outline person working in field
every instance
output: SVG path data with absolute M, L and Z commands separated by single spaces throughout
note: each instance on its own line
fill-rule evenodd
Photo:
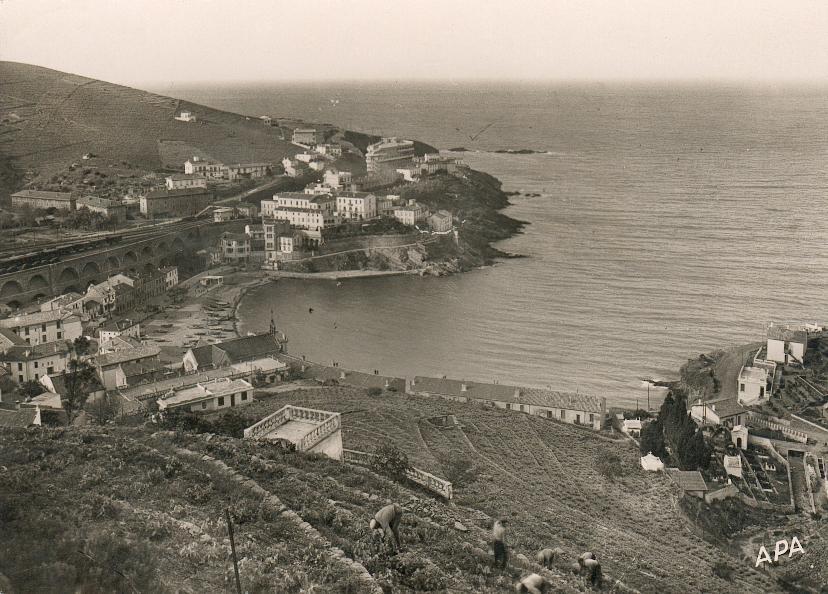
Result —
M 397 550 L 401 548 L 399 533 L 399 526 L 401 521 L 403 510 L 399 504 L 394 503 L 386 506 L 379 510 L 369 524 L 371 530 L 380 530 L 391 539 Z
M 552 568 L 556 559 L 563 555 L 563 551 L 559 548 L 545 548 L 538 552 L 536 556 L 536 559 L 539 564 L 547 568 Z
M 532 573 L 524 578 L 516 584 L 515 588 L 516 592 L 534 594 L 545 594 L 552 591 L 552 587 L 546 579 L 536 573 Z
M 495 566 L 506 567 L 508 560 L 508 553 L 506 543 L 506 526 L 509 522 L 504 519 L 495 521 L 493 528 L 493 549 Z

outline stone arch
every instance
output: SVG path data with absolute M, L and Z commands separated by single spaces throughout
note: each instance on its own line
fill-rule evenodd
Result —
M 152 273 L 152 272 L 157 270 L 158 267 L 153 263 L 152 262 L 148 262 L 143 266 L 143 271 L 146 273 Z
M 76 269 L 72 266 L 68 266 L 64 268 L 59 276 L 59 283 L 63 284 L 67 283 L 71 283 L 79 279 L 79 275 Z
M 169 266 L 174 266 L 175 264 L 174 260 L 173 259 L 170 255 L 166 255 L 159 260 L 159 268 L 161 268 Z
M 101 274 L 101 270 L 97 262 L 93 261 L 89 261 L 84 264 L 81 272 L 81 276 L 85 277 L 98 275 Z
M 16 299 L 12 299 L 6 303 L 8 307 L 9 307 L 14 310 L 20 309 L 19 308 L 23 305 L 21 301 Z
M 5 299 L 19 294 L 24 292 L 22 285 L 18 281 L 14 280 L 10 280 L 5 282 L 0 289 L 0 298 Z
M 132 265 L 137 264 L 138 258 L 135 252 L 130 250 L 124 254 L 123 260 L 125 265 Z
M 120 261 L 115 255 L 111 255 L 107 257 L 106 263 L 109 270 L 116 270 L 120 268 Z
M 82 293 L 82 292 L 75 284 L 71 284 L 71 285 L 65 287 L 62 292 L 61 294 L 76 293 Z
M 147 258 L 151 258 L 153 255 L 153 250 L 151 245 L 147 244 L 142 248 L 141 253 L 142 257 Z
M 739 449 L 742 449 L 742 439 L 741 437 L 737 437 L 736 444 Z
M 28 286 L 30 290 L 49 288 L 49 284 L 48 280 L 41 274 L 34 274 L 29 280 Z
M 184 242 L 180 237 L 176 236 L 173 240 L 172 245 L 174 250 L 177 251 L 181 251 L 183 250 L 185 246 Z
M 166 241 L 162 241 L 158 244 L 157 249 L 158 253 L 163 255 L 164 254 L 168 251 L 169 247 Z

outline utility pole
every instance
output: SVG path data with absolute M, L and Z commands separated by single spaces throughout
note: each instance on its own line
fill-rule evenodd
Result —
M 647 409 L 648 413 L 651 409 L 650 400 L 650 383 L 648 380 L 647 385 Z
M 229 511 L 229 508 L 225 508 L 225 513 L 229 536 L 231 545 L 231 549 L 233 561 L 237 594 L 242 594 L 237 560 L 234 539 L 232 523 Z

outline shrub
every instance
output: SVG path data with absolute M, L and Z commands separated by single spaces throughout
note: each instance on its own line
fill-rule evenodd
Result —
M 599 473 L 606 478 L 613 481 L 618 477 L 622 476 L 623 472 L 622 463 L 620 457 L 610 452 L 609 454 L 597 456 L 595 460 L 596 467 Z
M 372 387 L 367 390 L 368 397 L 369 396 L 373 397 L 377 397 L 382 394 L 382 390 L 380 388 L 376 387 Z
M 715 576 L 728 581 L 732 580 L 734 569 L 727 562 L 723 561 L 718 561 L 713 564 L 712 570 L 712 574 Z
M 371 466 L 372 470 L 390 477 L 398 481 L 404 479 L 407 471 L 411 468 L 407 455 L 394 445 L 389 443 L 384 443 L 375 450 L 375 456 L 371 462 Z

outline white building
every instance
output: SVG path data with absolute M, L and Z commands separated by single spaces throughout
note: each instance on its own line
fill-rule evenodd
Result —
M 323 141 L 323 136 L 322 132 L 314 128 L 298 128 L 293 131 L 292 138 L 293 143 L 301 145 L 315 145 Z
M 251 246 L 250 237 L 245 234 L 233 233 L 223 233 L 220 240 L 220 249 L 223 261 L 234 264 L 238 264 L 246 261 L 250 258 Z
M 184 163 L 184 173 L 187 175 L 199 175 L 207 178 L 220 179 L 224 176 L 224 167 L 223 163 L 207 159 L 202 159 L 198 156 L 194 156 Z
M 198 383 L 195 385 L 171 392 L 158 400 L 159 410 L 164 411 L 176 409 L 184 409 L 193 412 L 212 411 L 244 405 L 253 402 L 253 388 L 250 383 L 242 379 L 217 378 L 213 380 Z
M 808 336 L 806 330 L 780 326 L 772 325 L 768 328 L 767 349 L 767 360 L 785 364 L 797 363 L 800 364 L 804 363 L 804 359 L 807 348 Z
M 368 220 L 377 217 L 377 199 L 375 195 L 367 192 L 339 192 L 336 197 L 336 211 L 340 218 L 350 220 Z
M 235 216 L 235 210 L 231 207 L 217 207 L 213 209 L 213 216 L 214 222 L 226 222 L 232 220 Z
M 140 339 L 140 324 L 129 319 L 123 319 L 121 320 L 112 320 L 100 327 L 98 332 L 99 336 L 99 341 L 102 343 L 109 341 L 116 337 L 128 337 Z
M 624 433 L 632 437 L 639 437 L 642 429 L 642 423 L 640 419 L 625 419 L 623 422 L 622 429 Z
M 769 372 L 768 366 L 743 366 L 740 371 L 737 382 L 738 384 L 738 402 L 745 406 L 760 405 L 770 400 L 772 389 L 773 373 Z M 775 367 L 775 363 L 770 364 Z
M 747 449 L 748 443 L 749 431 L 747 427 L 743 425 L 736 425 L 731 430 L 731 438 L 733 445 L 740 449 L 745 450 Z
M 315 150 L 320 154 L 335 158 L 341 157 L 343 153 L 341 145 L 333 143 L 324 143 L 316 145 Z
M 168 190 L 187 188 L 207 188 L 207 179 L 204 175 L 198 174 L 173 174 L 165 178 L 166 186 Z
M 734 456 L 724 455 L 723 460 L 723 465 L 728 476 L 735 476 L 742 479 L 742 470 L 741 455 L 737 455 Z
M 349 186 L 353 181 L 353 176 L 351 172 L 345 171 L 341 171 L 334 169 L 328 169 L 324 172 L 323 179 L 323 184 L 327 185 L 333 188 L 342 189 Z
M 314 184 L 310 184 L 305 187 L 303 191 L 305 194 L 312 195 L 334 194 L 336 191 L 338 189 L 323 183 L 316 183 Z
M 335 224 L 335 210 L 336 201 L 331 195 L 311 195 L 295 192 L 287 192 L 274 195 L 273 200 L 262 200 L 261 209 L 263 219 L 277 219 L 287 221 L 293 227 L 319 233 L 324 228 Z
M 320 171 L 324 169 L 326 165 L 326 162 L 324 158 L 317 154 L 311 153 L 301 153 L 295 155 L 295 161 L 306 164 L 309 169 L 316 171 Z
M 283 158 L 282 163 L 286 175 L 290 177 L 300 177 L 308 174 L 311 170 L 307 163 L 288 158 Z
M 178 272 L 177 266 L 168 266 L 160 269 L 165 276 L 165 290 L 168 291 L 177 285 L 179 281 Z
M 650 452 L 647 455 L 640 458 L 641 467 L 646 471 L 657 472 L 664 470 L 665 466 L 661 459 Z
M 223 173 L 224 177 L 232 181 L 239 179 L 256 179 L 264 177 L 268 175 L 272 167 L 272 163 L 240 163 L 225 165 Z
M 20 384 L 29 381 L 39 381 L 42 376 L 51 374 L 60 373 L 66 369 L 70 354 L 71 347 L 69 342 L 65 340 L 61 340 L 46 343 L 15 345 L 5 349 L 0 355 L 0 363 L 5 369 L 12 380 Z
M 414 157 L 414 145 L 413 141 L 396 138 L 384 138 L 380 141 L 368 146 L 365 157 L 367 170 L 370 174 L 388 170 L 395 171 L 398 167 L 403 167 L 411 163 Z
M 195 122 L 197 119 L 195 115 L 191 111 L 187 110 L 181 110 L 174 118 L 175 120 L 185 122 Z
M 398 206 L 394 208 L 393 215 L 395 219 L 406 225 L 412 226 L 425 219 L 427 212 L 424 206 L 411 199 L 408 204 L 404 206 Z
M 747 409 L 738 403 L 737 399 L 733 398 L 724 398 L 708 401 L 697 400 L 697 402 L 691 405 L 691 417 L 698 423 L 702 425 L 721 425 L 732 428 L 738 425 L 743 425 L 748 419 Z
M 37 345 L 62 340 L 72 341 L 81 336 L 82 332 L 80 318 L 71 312 L 59 310 L 40 311 L 27 314 L 21 314 L 8 318 L 0 320 L 0 328 L 7 328 L 30 345 Z
M 428 217 L 428 224 L 432 231 L 436 233 L 444 233 L 450 231 L 453 227 L 453 216 L 449 211 L 443 210 L 439 210 Z

